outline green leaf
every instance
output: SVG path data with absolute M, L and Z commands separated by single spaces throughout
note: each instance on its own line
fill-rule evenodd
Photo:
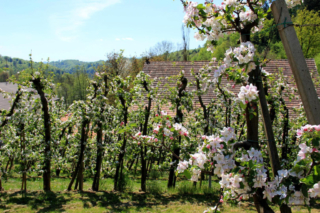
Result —
M 306 186 L 312 187 L 314 184 L 315 183 L 313 175 L 311 175 L 307 176 L 307 177 L 300 180 L 303 184 L 304 182 L 305 187 Z
M 240 107 L 245 110 L 247 106 L 247 105 L 242 102 L 240 102 Z
M 189 144 L 190 142 L 190 138 L 189 137 L 185 137 L 188 142 Z
M 191 179 L 191 174 L 189 170 L 185 170 L 183 174 L 184 174 L 187 179 Z
M 120 134 L 125 132 L 125 128 L 123 128 L 119 130 L 118 133 Z
M 137 127 L 137 124 L 136 123 L 132 123 L 128 126 L 133 127 Z
M 319 147 L 320 143 L 320 138 L 315 138 L 313 139 L 312 140 L 312 145 L 315 147 Z
M 301 190 L 303 195 L 306 197 L 308 197 L 308 189 L 307 185 L 303 184 L 302 185 Z
M 314 185 L 315 183 L 320 181 L 320 167 L 318 164 L 316 167 L 315 165 L 313 169 L 314 171 L 313 177 L 314 181 Z
M 202 4 L 198 4 L 197 7 L 197 9 L 200 9 L 198 10 L 202 9 L 206 9 L 206 7 Z
M 252 161 L 251 159 L 249 162 L 249 167 L 251 170 L 254 166 L 253 162 Z
M 240 183 L 240 188 L 243 189 L 244 189 L 244 185 L 241 181 Z

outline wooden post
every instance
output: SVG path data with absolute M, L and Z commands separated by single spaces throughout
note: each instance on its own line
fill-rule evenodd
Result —
M 290 23 L 292 22 L 287 6 L 284 0 L 277 0 L 272 3 L 271 7 L 274 18 L 277 24 L 279 24 L 277 27 L 286 52 L 287 57 L 297 85 L 300 96 L 302 100 L 309 124 L 315 125 L 316 124 L 320 124 L 320 105 L 319 101 L 312 79 L 305 60 L 301 47 L 294 28 Z
M 270 159 L 272 169 L 274 176 L 278 175 L 277 171 L 281 169 L 280 161 L 279 158 L 275 141 L 273 132 L 272 125 L 265 95 L 265 93 L 262 82 L 258 81 L 256 86 L 259 91 L 259 99 L 264 125 L 265 133 L 267 137 L 268 152 Z M 259 69 L 261 68 L 256 68 Z

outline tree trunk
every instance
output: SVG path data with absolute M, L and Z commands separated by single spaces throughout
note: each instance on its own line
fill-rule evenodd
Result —
M 266 199 L 263 199 L 263 195 L 261 187 L 260 189 L 259 187 L 254 195 L 253 194 L 254 203 L 258 213 L 274 213 L 274 211 L 269 207 Z
M 141 145 L 141 151 L 140 149 L 141 157 L 141 190 L 145 192 L 146 190 L 146 185 L 147 173 L 146 162 L 145 158 L 146 150 L 147 148 L 143 145 Z
M 12 169 L 14 164 L 13 165 L 14 161 L 14 157 L 12 157 L 10 164 L 9 172 L 11 172 Z
M 175 155 L 172 155 L 172 161 L 171 159 L 172 164 L 169 171 L 168 185 L 166 186 L 169 188 L 175 188 L 176 177 L 175 174 L 175 165 L 177 164 L 172 162 L 176 162 L 180 160 L 176 158 Z M 175 148 L 174 151 L 174 152 L 178 157 L 180 154 L 180 148 Z M 179 136 L 179 145 L 181 141 L 181 136 Z
M 80 152 L 79 159 L 71 180 L 68 187 L 68 191 L 70 191 L 74 182 L 74 181 L 77 176 L 79 172 L 82 172 L 83 161 L 84 157 L 85 144 L 87 140 L 87 136 L 89 127 L 89 120 L 84 119 L 86 120 L 82 121 L 81 130 L 81 141 Z
M 104 150 L 102 147 L 102 123 L 100 123 L 98 124 L 97 141 L 97 156 L 95 172 L 96 172 L 94 178 L 92 186 L 92 190 L 94 191 L 98 191 L 99 189 L 99 184 L 101 169 L 102 162 L 102 158 Z
M 56 170 L 56 177 L 59 177 L 60 175 L 61 170 L 58 168 Z

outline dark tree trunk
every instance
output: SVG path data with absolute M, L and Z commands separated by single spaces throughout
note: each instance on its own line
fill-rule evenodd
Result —
M 43 176 L 43 190 L 46 191 L 51 191 L 51 183 L 50 185 L 51 177 L 51 126 L 49 110 L 48 106 L 48 102 L 45 96 L 43 83 L 41 82 L 40 78 L 37 78 L 32 81 L 34 85 L 34 86 L 38 93 L 40 97 L 42 106 L 43 116 L 44 122 L 45 138 L 45 142 L 44 140 L 45 146 L 44 153 L 45 157 L 43 171 L 44 169 Z
M 136 160 L 137 159 L 134 159 L 130 162 L 132 163 L 128 166 L 128 170 L 131 171 L 133 165 Z
M 140 152 L 141 156 L 141 190 L 145 192 L 146 190 L 146 189 L 147 169 L 145 157 L 147 152 L 147 148 L 143 145 L 142 144 Z M 145 108 L 144 113 L 145 113 L 145 117 L 143 127 L 142 133 L 143 135 L 147 135 L 148 129 L 148 124 L 150 113 L 152 102 L 151 95 L 148 99 L 148 104 Z M 150 92 L 146 81 L 144 81 L 143 83 L 144 89 L 147 91 L 145 92 Z
M 6 165 L 5 170 L 6 173 L 8 170 L 8 168 L 11 162 L 11 159 L 14 157 L 9 156 L 9 158 Z
M 102 158 L 104 150 L 101 145 L 102 143 L 102 123 L 100 123 L 98 124 L 97 141 L 97 158 L 96 163 L 95 174 L 92 186 L 92 190 L 94 191 L 98 191 L 99 189 L 99 184 L 101 169 L 102 162 Z
M 175 187 L 176 177 L 174 173 L 176 163 L 180 160 L 176 157 L 179 157 L 180 153 L 180 149 L 179 146 L 181 143 L 181 137 L 180 135 L 178 139 L 178 143 L 177 147 L 174 148 L 174 154 L 176 155 L 172 155 L 172 161 L 171 159 L 172 164 L 170 168 L 169 174 L 168 183 L 167 187 L 170 188 Z M 187 86 L 188 81 L 187 78 L 183 77 L 181 79 L 181 84 L 179 89 L 178 96 L 179 97 L 176 101 L 177 106 L 176 107 L 176 113 L 175 122 L 178 123 L 182 123 L 183 121 L 183 114 L 181 109 L 180 108 L 181 104 L 181 100 L 182 96 L 184 96 L 183 92 L 184 92 Z
M 81 142 L 80 148 L 80 152 L 79 159 L 71 180 L 68 187 L 68 191 L 70 191 L 72 188 L 72 186 L 76 177 L 79 179 L 78 173 L 83 171 L 82 167 L 83 167 L 84 152 L 85 148 L 85 144 L 87 140 L 87 138 L 89 127 L 89 120 L 85 119 L 86 120 L 82 121 L 81 130 L 81 139 L 80 144 Z
M 141 190 L 145 192 L 146 190 L 146 186 L 147 172 L 146 165 L 147 167 L 145 158 L 146 150 L 147 148 L 143 145 L 141 145 L 141 151 L 140 149 L 141 159 Z
M 60 152 L 62 159 L 65 157 L 65 153 L 67 149 L 67 147 L 69 143 L 68 137 L 67 139 L 66 137 L 66 142 L 65 147 L 60 150 Z M 62 169 L 58 168 L 56 170 L 56 176 L 59 177 L 61 172 L 61 170 Z M 66 134 L 70 135 L 72 132 L 72 128 L 70 125 L 68 128 L 68 133 Z M 72 165 L 72 169 L 73 171 L 73 167 Z M 62 138 L 62 135 L 61 136 Z
M 11 172 L 12 169 L 14 164 L 13 165 L 14 161 L 14 157 L 12 157 L 10 164 L 9 172 Z
M 0 192 L 5 190 L 4 189 L 4 187 L 3 189 L 2 184 L 1 175 L 0 177 Z
M 127 139 L 125 135 L 123 137 L 123 142 L 120 150 L 119 159 L 118 165 L 116 167 L 116 171 L 114 179 L 114 190 L 117 191 L 121 190 L 122 186 L 121 185 L 122 179 L 123 181 L 122 173 L 120 170 L 122 167 L 125 154 L 125 150 Z M 125 101 L 121 95 L 120 99 L 124 108 L 123 110 L 124 114 L 124 125 L 127 125 L 128 114 L 128 110 L 126 106 Z
M 253 194 L 254 203 L 258 213 L 274 213 L 274 212 L 269 206 L 266 199 L 263 199 L 263 195 L 261 187 L 260 189 L 259 187 L 254 195 Z
M 170 168 L 169 173 L 168 183 L 167 187 L 170 188 L 175 188 L 176 177 L 175 174 L 175 167 L 176 163 L 173 163 Z M 174 151 L 175 155 L 174 155 L 172 155 L 172 159 L 171 162 L 176 162 L 180 160 L 174 156 L 176 155 L 179 156 L 180 154 L 180 148 L 175 148 Z M 179 145 L 181 142 L 181 136 L 179 136 Z

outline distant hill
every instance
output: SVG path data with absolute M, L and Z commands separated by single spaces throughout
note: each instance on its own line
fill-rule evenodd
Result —
M 99 65 L 103 64 L 102 60 L 94 62 L 85 62 L 77 60 L 61 60 L 57 61 L 53 61 L 48 63 L 46 61 L 42 63 L 46 65 L 48 64 L 48 71 L 53 72 L 57 75 L 61 75 L 64 73 L 73 73 L 78 69 L 84 69 L 87 73 L 92 75 L 95 71 L 94 69 Z M 0 54 L 0 82 L 4 82 L 7 77 L 5 76 L 10 76 L 29 68 L 30 68 L 30 62 L 31 61 L 18 58 L 7 56 L 1 56 Z M 40 62 L 34 62 L 33 64 L 33 68 L 38 69 L 40 65 Z
M 49 64 L 60 69 L 64 70 L 65 72 L 72 73 L 76 71 L 78 69 L 76 68 L 81 68 L 83 67 L 86 71 L 88 73 L 92 74 L 95 72 L 94 68 L 102 64 L 103 64 L 104 61 L 100 60 L 101 61 L 91 62 L 85 62 L 77 60 L 58 60 L 60 61 L 55 61 L 49 62 Z
M 1 56 L 0 54 L 0 82 L 6 81 L 4 80 L 6 75 L 10 76 L 18 73 L 31 67 L 30 62 L 29 60 L 19 59 L 21 58 L 16 58 L 8 56 Z M 64 70 L 53 66 L 49 64 L 48 67 L 48 71 L 53 72 L 57 74 L 61 74 L 64 73 Z M 34 62 L 32 66 L 36 69 L 38 69 L 41 63 L 39 62 Z

